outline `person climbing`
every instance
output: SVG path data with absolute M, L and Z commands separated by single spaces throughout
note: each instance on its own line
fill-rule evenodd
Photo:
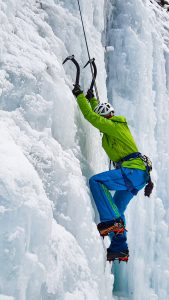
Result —
M 114 108 L 108 103 L 99 103 L 97 99 L 94 96 L 93 87 L 95 79 L 93 79 L 90 87 L 85 96 L 79 84 L 79 78 L 77 79 L 72 92 L 76 99 L 84 118 L 103 133 L 102 140 L 102 145 L 109 158 L 114 163 L 115 169 L 111 170 L 92 176 L 89 180 L 90 189 L 100 217 L 100 222 L 97 227 L 99 232 L 102 237 L 109 235 L 111 239 L 111 243 L 107 251 L 107 260 L 110 261 L 117 259 L 124 261 L 128 261 L 129 253 L 127 242 L 126 227 L 125 229 L 126 223 L 124 213 L 131 199 L 146 185 L 145 192 L 145 196 L 150 196 L 153 186 L 150 175 L 150 171 L 152 167 L 150 160 L 139 152 L 129 128 L 125 117 L 121 116 L 115 116 Z M 113 198 L 110 191 L 115 191 Z M 92 62 L 93 68 L 96 65 Z

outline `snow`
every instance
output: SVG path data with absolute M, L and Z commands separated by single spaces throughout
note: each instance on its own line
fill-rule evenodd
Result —
M 78 8 L 77 1 L 46 0 L 42 1 L 27 0 L 0 0 L 0 129 L 1 142 L 0 149 L 0 300 L 32 300 L 36 299 L 79 300 L 107 300 L 118 299 L 143 300 L 143 289 L 145 300 L 168 300 L 169 286 L 169 255 L 168 218 L 169 214 L 168 197 L 168 176 L 169 162 L 168 149 L 169 83 L 168 78 L 169 66 L 168 29 L 169 13 L 154 0 L 122 1 L 80 0 L 91 57 L 95 57 L 98 69 L 97 85 L 100 99 L 112 101 L 117 114 L 126 116 L 141 151 L 151 157 L 154 167 L 152 176 L 155 183 L 155 189 L 150 199 L 143 199 L 143 191 L 130 204 L 127 211 L 127 223 L 130 259 L 128 264 L 114 264 L 111 275 L 111 265 L 105 262 L 105 247 L 109 242 L 107 238 L 104 245 L 97 231 L 96 224 L 99 220 L 97 212 L 88 188 L 88 180 L 91 175 L 107 170 L 108 162 L 101 146 L 101 138 L 99 132 L 84 119 L 71 92 L 75 78 L 75 67 L 71 62 L 61 65 L 66 56 L 74 54 L 81 67 L 81 85 L 85 92 L 90 84 L 91 79 L 90 68 L 82 69 L 88 59 Z

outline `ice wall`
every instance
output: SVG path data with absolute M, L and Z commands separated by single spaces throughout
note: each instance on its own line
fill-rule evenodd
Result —
M 113 47 L 115 51 L 106 53 L 106 63 L 108 75 L 107 82 L 109 100 L 112 101 L 117 113 L 126 116 L 133 133 L 138 143 L 140 151 L 150 156 L 153 162 L 154 170 L 152 176 L 155 182 L 155 189 L 150 199 L 145 199 L 142 192 L 137 198 L 130 203 L 127 214 L 127 221 L 130 255 L 130 260 L 127 268 L 121 267 L 114 267 L 115 277 L 114 294 L 127 299 L 141 300 L 168 299 L 169 289 L 168 281 L 169 277 L 169 244 L 168 227 L 169 223 L 168 218 L 169 213 L 168 196 L 169 143 L 168 140 L 169 124 L 168 120 L 169 112 L 169 87 L 168 83 L 169 73 L 169 14 L 154 1 L 129 0 L 129 1 L 114 0 L 105 2 L 106 27 L 103 35 L 107 45 Z
M 103 245 L 96 228 L 94 210 L 92 206 L 86 179 L 91 175 L 106 168 L 107 159 L 102 153 L 99 133 L 88 125 L 81 115 L 71 91 L 75 76 L 75 67 L 69 62 L 63 70 L 62 62 L 66 56 L 74 54 L 82 67 L 87 62 L 87 55 L 79 15 L 77 1 L 60 1 L 46 0 L 42 1 L 26 0 L 0 0 L 0 131 L 1 135 L 0 154 L 1 169 L 0 174 L 0 298 L 14 300 L 56 299 L 61 300 L 108 300 L 112 299 L 113 277 L 110 273 L 110 265 L 105 270 Z M 104 51 L 101 42 L 101 34 L 104 26 L 103 9 L 104 1 L 88 1 L 84 0 L 81 4 L 86 30 L 89 35 L 89 45 L 91 49 L 91 55 L 97 57 L 98 67 L 99 93 L 102 98 L 106 97 Z M 81 81 L 82 87 L 86 90 L 90 83 L 91 77 L 89 68 L 82 72 Z
M 126 1 L 118 0 L 80 0 L 91 56 L 96 58 L 98 69 L 98 84 L 100 99 L 106 99 L 106 70 L 107 80 L 108 99 L 113 102 L 117 114 L 125 115 L 141 150 L 152 158 L 154 166 L 153 177 L 155 184 L 155 190 L 151 199 L 145 199 L 142 192 L 129 206 L 127 213 L 127 221 L 130 255 L 129 265 L 115 265 L 113 269 L 114 277 L 110 275 L 110 264 L 104 265 L 104 250 L 95 225 L 98 217 L 87 186 L 87 179 L 93 174 L 107 169 L 107 160 L 102 151 L 100 134 L 85 121 L 78 109 L 71 91 L 75 75 L 75 67 L 68 62 L 63 69 L 62 62 L 66 56 L 74 54 L 82 67 L 88 61 L 78 9 L 77 1 L 46 0 L 42 1 L 27 0 L 0 0 L 0 133 L 1 138 L 0 155 L 0 300 L 32 300 L 36 299 L 65 300 L 112 300 L 113 279 L 115 279 L 113 299 L 148 300 L 167 300 L 169 291 L 169 257 L 168 218 L 169 214 L 168 195 L 168 177 L 169 161 L 168 157 L 169 75 L 168 27 L 169 15 L 153 0 L 130 0 Z M 91 80 L 90 67 L 81 73 L 81 86 L 86 92 Z M 111 51 L 104 54 L 103 45 L 110 46 Z

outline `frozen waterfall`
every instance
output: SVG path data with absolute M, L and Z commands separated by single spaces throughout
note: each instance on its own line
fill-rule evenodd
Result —
M 88 180 L 90 176 L 108 169 L 108 160 L 101 146 L 101 134 L 84 119 L 71 92 L 75 78 L 75 68 L 70 62 L 63 67 L 62 63 L 66 56 L 74 54 L 81 66 L 81 85 L 84 91 L 88 89 L 91 79 L 90 68 L 82 69 L 88 59 L 78 8 L 77 0 L 0 0 L 0 134 L 1 138 L 0 155 L 0 300 L 133 300 L 167 300 L 169 292 L 169 242 L 168 225 L 169 209 L 168 194 L 169 144 L 168 140 L 169 124 L 169 13 L 166 6 L 162 7 L 154 0 L 80 0 L 91 57 L 95 57 L 98 69 L 97 83 L 100 99 L 112 101 L 118 115 L 124 115 L 127 119 L 140 151 L 150 156 L 154 165 L 152 177 L 155 183 L 155 190 L 150 199 L 145 198 L 142 192 L 130 203 L 126 213 L 130 256 L 128 264 L 105 264 L 105 249 L 97 230 L 98 215 L 88 188 Z

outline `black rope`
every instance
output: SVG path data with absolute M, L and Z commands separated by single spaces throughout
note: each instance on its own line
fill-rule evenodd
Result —
M 87 40 L 86 34 L 84 26 L 83 18 L 82 16 L 80 4 L 79 0 L 77 0 L 80 14 L 82 26 L 85 40 L 87 50 L 89 61 L 92 61 L 91 60 L 91 59 L 88 45 Z M 97 88 L 96 83 L 95 81 L 94 86 L 96 94 L 96 97 L 98 101 L 99 99 L 98 91 Z M 92 65 L 91 62 L 90 63 L 90 69 L 91 67 L 92 76 L 92 78 L 94 74 L 93 73 Z

